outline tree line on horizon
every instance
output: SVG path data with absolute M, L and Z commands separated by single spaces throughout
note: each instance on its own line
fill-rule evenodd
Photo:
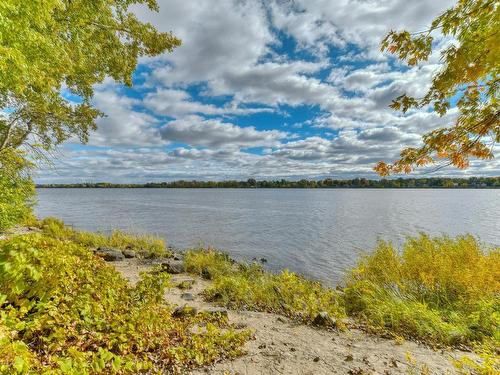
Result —
M 284 179 L 278 180 L 257 180 L 252 178 L 240 181 L 236 180 L 215 181 L 181 180 L 166 182 L 152 182 L 141 184 L 131 184 L 100 182 L 95 183 L 91 182 L 85 183 L 61 184 L 38 184 L 37 188 L 500 188 L 500 177 L 480 177 L 458 178 L 431 177 L 433 178 L 405 178 L 372 180 L 364 178 L 360 178 L 339 180 L 328 178 L 321 180 L 310 180 L 304 179 L 293 181 Z

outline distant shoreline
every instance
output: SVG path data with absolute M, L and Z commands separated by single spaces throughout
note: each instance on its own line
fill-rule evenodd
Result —
M 249 179 L 245 181 L 195 181 L 180 180 L 169 182 L 153 182 L 141 184 L 127 184 L 102 182 L 94 183 L 54 184 L 37 184 L 36 188 L 180 188 L 203 189 L 223 188 L 258 189 L 288 189 L 292 188 L 299 189 L 326 189 L 369 188 L 424 189 L 496 189 L 500 188 L 500 177 L 481 177 L 459 178 L 442 178 L 435 177 L 431 178 L 407 178 L 372 180 L 361 178 L 346 180 L 323 179 L 321 180 L 301 180 L 295 181 L 283 180 L 261 180 Z

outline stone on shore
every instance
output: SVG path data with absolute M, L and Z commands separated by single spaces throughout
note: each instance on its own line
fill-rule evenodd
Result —
M 125 258 L 129 259 L 131 258 L 135 258 L 136 256 L 136 255 L 135 251 L 134 251 L 130 249 L 126 249 L 122 251 L 123 254 Z
M 192 301 L 196 298 L 190 293 L 183 293 L 181 296 L 181 298 L 187 301 Z
M 181 253 L 176 252 L 172 254 L 172 259 L 178 261 L 182 261 L 184 259 L 184 255 Z
M 109 248 L 105 248 L 99 247 L 94 251 L 95 255 L 96 255 L 102 258 L 106 261 L 110 262 L 115 261 L 119 261 L 124 259 L 124 255 L 123 255 L 122 251 L 114 249 Z
M 172 316 L 177 317 L 182 317 L 195 316 L 197 313 L 197 309 L 191 306 L 184 305 L 178 307 L 173 311 Z
M 336 320 L 329 316 L 328 312 L 324 311 L 320 311 L 316 316 L 313 321 L 313 324 L 317 326 L 330 327 L 335 327 L 336 325 Z
M 184 272 L 185 270 L 184 264 L 182 261 L 176 260 L 166 260 L 161 263 L 161 266 L 162 270 L 171 274 L 179 274 Z

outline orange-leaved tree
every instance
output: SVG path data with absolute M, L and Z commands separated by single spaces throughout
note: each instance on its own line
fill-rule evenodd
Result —
M 391 164 L 380 162 L 374 168 L 380 175 L 385 176 L 395 173 L 410 173 L 416 167 L 425 166 L 438 162 L 442 165 L 453 165 L 461 169 L 468 168 L 471 158 L 488 159 L 493 158 L 493 146 L 500 141 L 500 111 L 498 99 L 500 60 L 500 2 L 496 0 L 459 0 L 456 5 L 442 14 L 434 20 L 428 30 L 415 33 L 391 31 L 382 42 L 381 50 L 390 52 L 411 66 L 428 59 L 433 49 L 431 32 L 441 32 L 442 35 L 453 38 L 453 42 L 441 54 L 442 66 L 433 78 L 431 86 L 425 96 L 417 98 L 404 94 L 392 101 L 391 108 L 405 112 L 412 108 L 425 110 L 430 108 L 443 117 L 455 105 L 458 111 L 456 119 L 447 126 L 431 131 L 423 135 L 423 145 L 418 148 L 406 148 L 401 151 L 400 158 Z

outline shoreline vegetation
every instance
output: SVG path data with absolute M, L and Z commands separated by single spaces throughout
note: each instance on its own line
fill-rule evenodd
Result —
M 69 374 L 163 372 L 178 373 L 245 355 L 245 344 L 253 338 L 251 330 L 236 326 L 227 319 L 227 310 L 199 311 L 186 305 L 176 307 L 163 298 L 169 288 L 190 289 L 189 282 L 173 286 L 172 275 L 184 272 L 211 282 L 202 294 L 206 301 L 235 311 L 259 311 L 285 317 L 299 324 L 336 332 L 346 332 L 356 325 L 368 333 L 400 342 L 410 340 L 434 348 L 472 351 L 471 355 L 452 360 L 457 372 L 467 374 L 495 374 L 500 367 L 500 248 L 488 248 L 472 236 L 438 237 L 420 236 L 408 239 L 402 249 L 397 249 L 389 243 L 381 241 L 375 249 L 361 258 L 353 269 L 346 272 L 344 282 L 335 289 L 327 288 L 287 270 L 272 274 L 256 263 L 237 263 L 226 254 L 211 248 L 190 249 L 182 252 L 172 252 L 161 239 L 150 236 L 137 237 L 119 232 L 107 235 L 72 230 L 53 217 L 39 221 L 32 219 L 29 232 L 4 238 L 0 243 L 0 373 L 18 374 L 33 373 Z M 133 286 L 108 262 L 132 257 L 152 265 Z M 429 373 L 423 363 L 417 374 Z
M 99 182 L 60 184 L 37 184 L 36 188 L 305 188 L 309 189 L 322 188 L 465 188 L 477 189 L 480 188 L 500 188 L 500 177 L 445 178 L 439 177 L 432 177 L 428 178 L 405 178 L 373 180 L 362 178 L 340 180 L 328 178 L 321 180 L 307 180 L 305 179 L 294 181 L 282 179 L 280 180 L 256 180 L 251 178 L 245 181 L 230 180 L 222 181 L 216 181 L 180 180 L 168 182 L 152 182 L 141 184 L 130 184 Z

